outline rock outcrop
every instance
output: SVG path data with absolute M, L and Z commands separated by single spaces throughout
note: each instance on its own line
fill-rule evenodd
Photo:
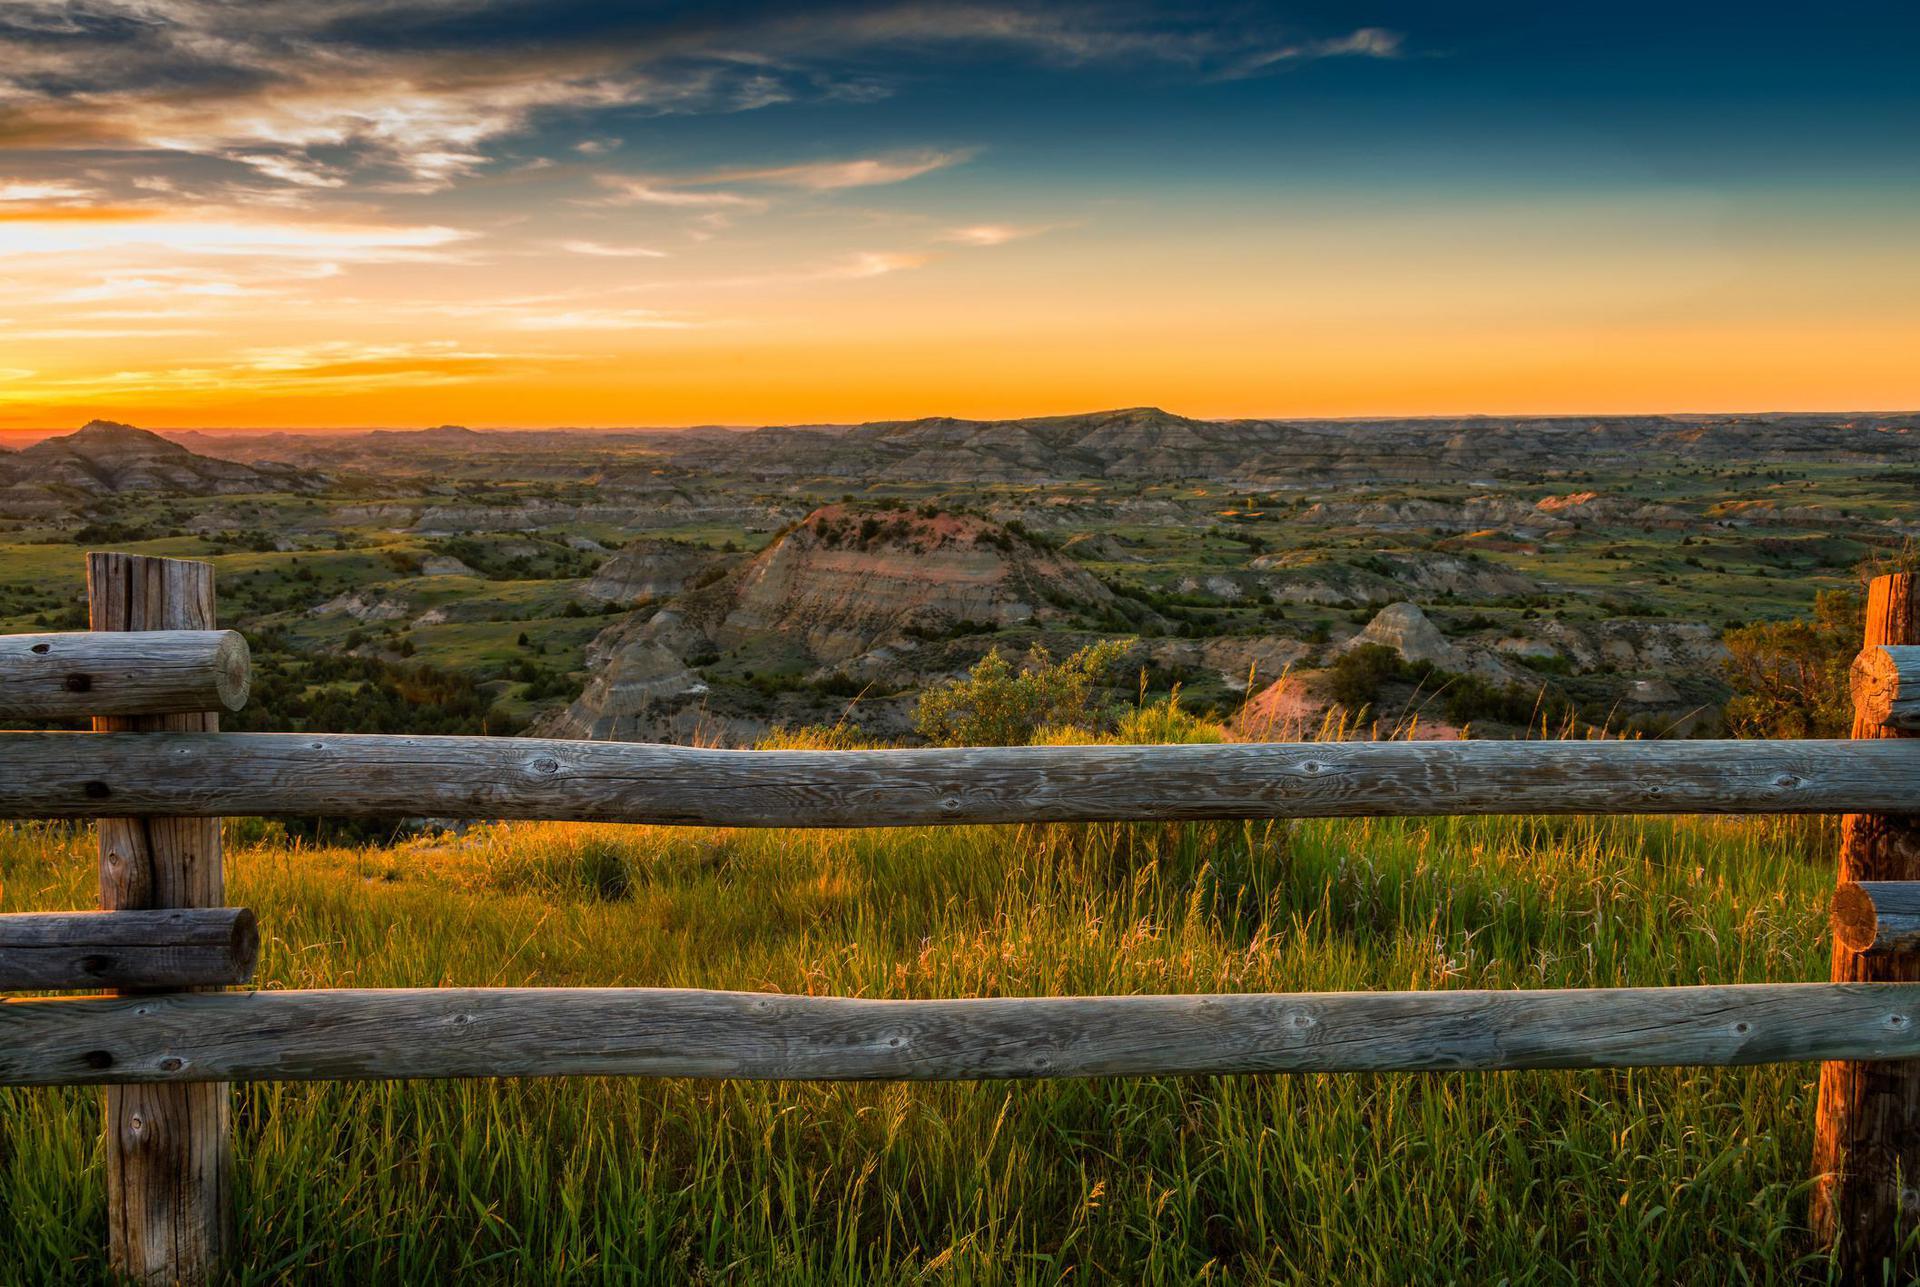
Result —
M 619 604 L 628 606 L 676 595 L 721 557 L 711 550 L 682 542 L 644 539 L 628 543 L 606 560 L 580 590 L 581 597 L 594 602 Z
M 1558 659 L 1578 672 L 1609 670 L 1694 675 L 1717 673 L 1729 655 L 1717 629 L 1709 624 L 1622 619 L 1597 622 L 1567 622 L 1546 619 L 1530 625 L 1525 635 L 1513 634 L 1493 642 L 1494 649 L 1521 659 Z
M 714 642 L 723 649 L 768 632 L 801 644 L 820 663 L 849 659 L 890 641 L 1054 621 L 1109 608 L 1114 598 L 1104 584 L 1069 561 L 987 520 L 965 515 L 898 510 L 864 511 L 834 504 L 815 511 L 720 584 L 706 614 Z
M 1472 556 L 1422 552 L 1370 555 L 1361 566 L 1311 554 L 1261 555 L 1249 564 L 1274 599 L 1281 603 L 1350 607 L 1418 597 L 1429 599 L 1449 597 L 1482 602 L 1507 598 L 1524 598 L 1542 592 L 1540 582 L 1493 562 Z
M 697 701 L 708 692 L 708 685 L 673 651 L 641 631 L 616 629 L 597 638 L 588 655 L 594 674 L 579 699 L 544 723 L 539 731 L 548 736 L 599 740 L 666 741 L 698 724 Z
M 1407 662 L 1428 664 L 1441 671 L 1474 676 L 1500 686 L 1523 682 L 1522 676 L 1490 650 L 1476 646 L 1460 646 L 1447 639 L 1418 606 L 1403 601 L 1383 608 L 1363 629 L 1340 646 L 1341 653 L 1369 644 L 1387 647 Z
M 568 710 L 543 720 L 539 731 L 568 735 L 643 740 L 685 734 L 693 706 L 705 707 L 708 690 L 697 669 L 736 648 L 775 646 L 816 678 L 835 673 L 863 682 L 899 678 L 933 641 L 1020 625 L 1061 624 L 1114 607 L 1113 595 L 1098 579 L 1032 540 L 976 516 L 895 509 L 867 510 L 835 505 L 816 510 L 756 555 L 707 585 L 692 567 L 676 564 L 655 574 L 660 542 L 634 550 L 634 560 L 609 579 L 610 593 L 678 580 L 683 588 L 659 611 L 629 613 L 603 631 L 588 648 L 592 681 Z M 731 741 L 765 725 L 753 719 L 727 728 Z M 728 722 L 729 712 L 716 711 L 711 719 Z

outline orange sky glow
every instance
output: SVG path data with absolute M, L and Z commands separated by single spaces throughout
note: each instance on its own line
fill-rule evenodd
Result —
M 655 426 L 1041 415 L 1147 403 L 1201 417 L 1910 409 L 1920 404 L 1920 258 L 1906 161 L 1874 141 L 1889 112 L 1804 80 L 1770 133 L 1735 61 L 1705 81 L 1567 60 L 1581 47 L 1527 26 L 1450 30 L 1410 7 L 1401 26 L 1316 31 L 1154 18 L 1096 4 L 1057 20 L 1009 9 L 979 34 L 984 12 L 854 6 L 814 22 L 772 8 L 732 27 L 631 24 L 500 60 L 485 27 L 427 25 L 411 44 L 315 15 L 300 41 L 251 10 L 166 0 L 165 17 L 90 43 L 82 27 L 1 26 L 0 201 L 0 430 L 64 429 L 98 416 L 154 427 Z M 1853 87 L 1869 48 L 1832 63 Z M 216 77 L 202 65 L 224 50 L 240 70 Z M 1629 41 L 1620 57 L 1658 59 L 1660 50 Z

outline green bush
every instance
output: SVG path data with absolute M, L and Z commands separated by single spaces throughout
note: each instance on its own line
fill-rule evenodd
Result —
M 1828 591 L 1817 594 L 1813 615 L 1810 619 L 1757 623 L 1728 629 L 1722 637 L 1729 651 L 1725 674 L 1736 692 L 1724 711 L 1728 729 L 1737 736 L 1767 738 L 1845 737 L 1851 726 L 1852 710 L 1848 670 L 1863 638 L 1863 606 L 1859 596 L 1845 591 Z
M 941 746 L 1029 744 L 1041 729 L 1065 727 L 1090 728 L 1101 721 L 1091 702 L 1097 682 L 1134 643 L 1130 638 L 1089 645 L 1056 663 L 1042 646 L 1032 648 L 1019 671 L 994 647 L 972 668 L 967 677 L 924 692 L 915 712 L 915 730 L 928 741 Z

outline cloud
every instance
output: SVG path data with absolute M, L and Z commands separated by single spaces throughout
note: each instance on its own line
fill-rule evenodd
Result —
M 42 327 L 30 329 L 14 329 L 10 323 L 0 320 L 0 336 L 16 341 L 53 341 L 68 342 L 204 336 L 215 333 L 205 328 L 161 327 Z
M 1278 17 L 1234 7 L 1105 3 L 1034 5 L 907 0 L 903 3 L 857 5 L 807 23 L 798 19 L 783 28 L 788 44 L 825 54 L 834 49 L 944 50 L 993 47 L 1071 66 L 1102 63 L 1171 65 L 1206 75 L 1244 74 L 1283 62 L 1350 55 L 1390 57 L 1399 53 L 1399 34 L 1370 27 L 1335 35 L 1311 35 Z
M 256 256 L 296 260 L 391 262 L 437 257 L 470 234 L 447 226 L 262 219 L 242 212 L 90 209 L 31 208 L 18 212 L 0 212 L 7 234 L 0 241 L 0 261 L 52 254 L 98 252 L 133 249 L 215 257 Z
M 523 51 L 514 58 L 463 48 L 457 40 L 437 49 L 404 50 L 339 38 L 342 27 L 385 6 L 377 0 L 357 4 L 315 3 L 294 8 L 235 6 L 210 0 L 96 0 L 60 29 L 0 8 L 0 146 L 16 149 L 130 150 L 211 157 L 295 188 L 331 188 L 357 179 L 404 191 L 431 191 L 482 169 L 500 140 L 529 133 L 542 113 L 632 108 L 664 112 L 747 110 L 789 97 L 761 69 L 725 60 L 655 63 L 640 49 L 590 40 Z
M 521 142 L 588 155 L 610 146 L 633 116 L 743 112 L 794 102 L 866 103 L 885 99 L 923 57 L 965 66 L 1014 55 L 1061 64 L 1157 64 L 1204 76 L 1247 76 L 1309 58 L 1396 56 L 1402 37 L 1378 27 L 1313 32 L 1254 11 L 1187 10 L 1143 0 L 1036 5 L 903 0 L 811 6 L 589 6 L 570 3 L 472 5 L 461 0 L 305 0 L 299 5 L 232 4 L 227 0 L 10 0 L 0 7 L 0 151 L 176 158 L 167 178 L 203 196 L 242 175 L 297 200 L 345 187 L 421 192 L 450 186 L 497 163 L 528 164 L 508 154 Z M 926 153 L 927 164 L 886 157 L 766 169 L 757 181 L 823 191 L 901 181 L 953 161 Z
M 897 252 L 862 252 L 851 256 L 835 267 L 831 267 L 816 275 L 822 279 L 846 278 L 851 279 L 863 279 L 921 267 L 930 262 L 932 255 Z
M 652 248 L 639 246 L 620 246 L 582 239 L 573 239 L 557 242 L 558 248 L 572 254 L 596 257 L 621 258 L 667 258 L 667 252 Z
M 47 297 L 47 302 L 57 304 L 110 302 L 135 299 L 192 297 L 218 299 L 250 298 L 270 295 L 277 292 L 222 277 L 209 277 L 181 270 L 160 269 L 144 272 L 111 273 L 88 285 L 69 288 Z
M 1284 64 L 1306 60 L 1353 56 L 1381 58 L 1394 58 L 1400 55 L 1404 39 L 1400 34 L 1379 28 L 1360 28 L 1340 37 L 1279 45 L 1273 48 L 1254 51 L 1233 60 L 1221 70 L 1221 75 L 1228 78 L 1250 76 Z
M 1028 226 L 1024 227 L 1004 224 L 980 224 L 949 229 L 940 235 L 938 240 L 975 247 L 993 247 L 1023 238 L 1040 235 L 1054 229 L 1057 225 Z
M 933 261 L 936 256 L 926 253 L 887 251 L 863 251 L 842 256 L 813 266 L 784 271 L 711 278 L 683 284 L 688 288 L 706 289 L 773 288 L 807 284 L 870 279 L 922 267 Z
M 554 355 L 466 349 L 452 339 L 380 344 L 333 341 L 310 345 L 245 348 L 233 357 L 198 364 L 130 369 L 112 369 L 86 374 L 41 377 L 29 385 L 0 385 L 0 405 L 30 405 L 60 399 L 124 399 L 136 396 L 160 397 L 190 403 L 216 396 L 349 392 L 465 384 L 532 364 L 559 361 Z
M 838 161 L 814 162 L 767 168 L 721 172 L 701 178 L 677 180 L 683 184 L 757 183 L 822 191 L 895 184 L 964 162 L 976 154 L 974 149 L 943 151 L 928 150 Z
M 0 202 L 15 202 L 58 203 L 90 201 L 100 194 L 97 189 L 63 181 L 0 181 Z
M 611 175 L 598 175 L 595 181 L 610 193 L 603 202 L 614 204 L 648 204 L 673 207 L 694 208 L 723 207 L 750 210 L 765 209 L 766 201 L 726 191 L 688 190 L 671 186 L 672 180 Z

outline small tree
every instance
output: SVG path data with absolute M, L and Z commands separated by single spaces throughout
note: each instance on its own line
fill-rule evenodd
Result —
M 1723 639 L 1729 651 L 1725 674 L 1736 692 L 1724 711 L 1729 731 L 1739 736 L 1765 738 L 1845 737 L 1851 727 L 1852 707 L 1849 689 L 1849 667 L 1861 644 L 1863 611 L 1860 596 L 1842 590 L 1818 593 L 1811 619 L 1756 623 L 1727 630 Z
M 1134 640 L 1119 638 L 1084 647 L 1057 663 L 1043 647 L 1033 646 L 1019 671 L 994 647 L 972 668 L 967 677 L 924 692 L 916 707 L 915 728 L 920 735 L 936 745 L 1026 745 L 1044 727 L 1090 727 L 1097 717 L 1091 702 L 1095 682 L 1123 656 Z

